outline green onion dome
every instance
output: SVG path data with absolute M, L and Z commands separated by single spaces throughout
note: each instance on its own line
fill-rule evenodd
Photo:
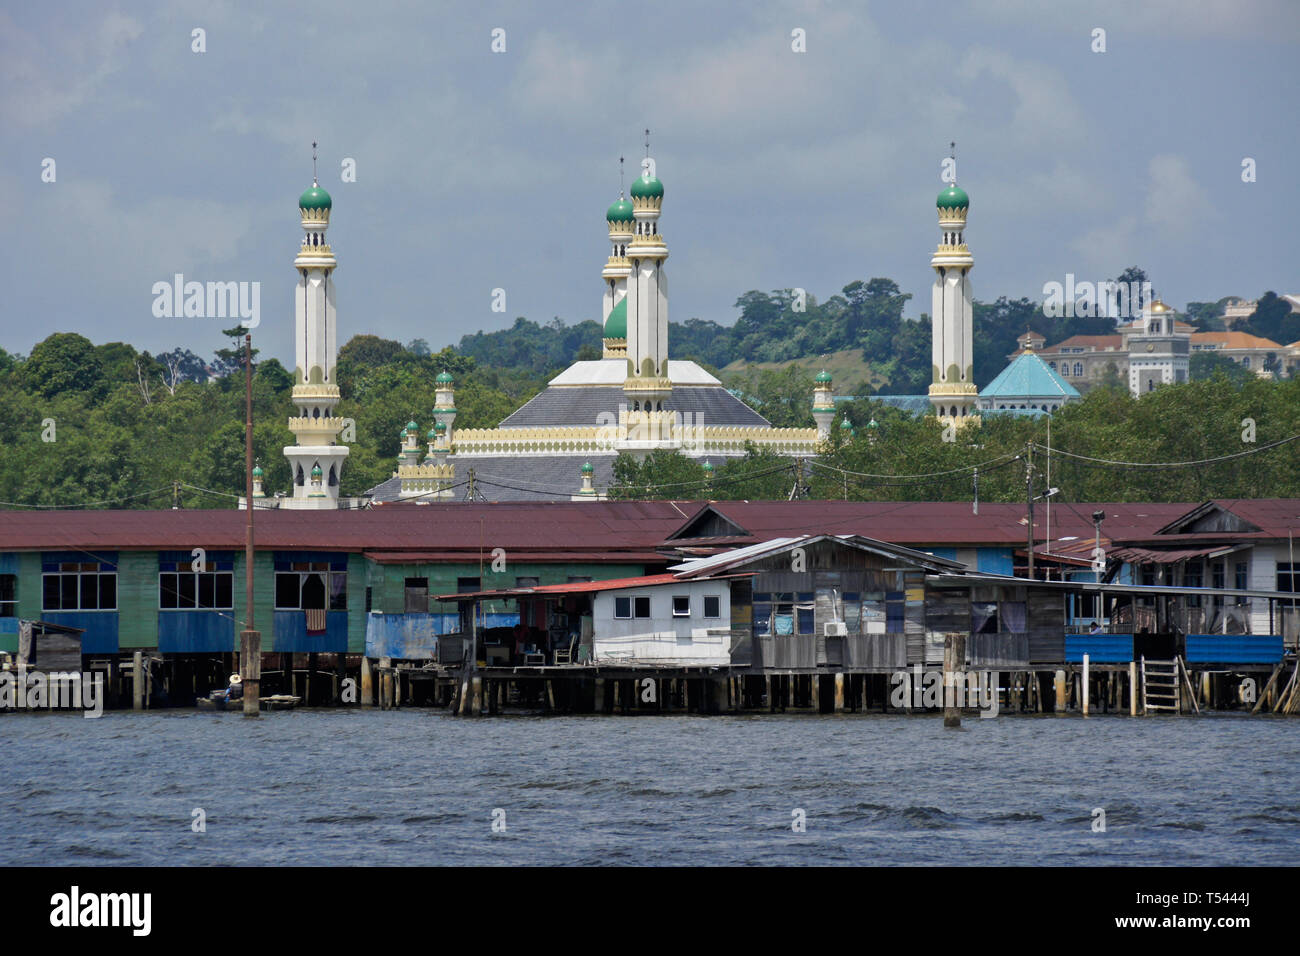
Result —
M 332 200 L 327 191 L 317 185 L 314 185 L 301 194 L 299 202 L 300 209 L 315 210 L 332 208 Z
M 410 432 L 418 432 L 418 426 L 416 422 L 412 420 L 407 425 L 405 431 Z
M 711 474 L 714 472 L 714 467 L 711 462 L 705 461 L 702 467 L 705 472 Z
M 435 428 L 431 428 L 426 434 L 426 438 L 431 441 L 436 439 L 437 432 Z
M 261 478 L 264 474 L 262 469 L 261 469 L 260 465 L 255 465 L 252 472 L 253 477 L 257 478 Z
M 644 174 L 632 183 L 630 193 L 635 198 L 662 198 L 664 194 L 663 184 L 656 178 Z
M 440 435 L 446 432 L 447 428 L 446 424 L 443 422 L 437 422 L 435 425 L 433 430 L 440 434 Z
M 613 308 L 605 325 L 604 337 L 608 339 L 627 339 L 627 301 L 625 296 Z
M 615 222 L 625 222 L 633 220 L 633 207 L 631 202 L 625 199 L 621 198 L 607 208 L 607 221 L 612 223 Z
M 937 208 L 969 208 L 969 199 L 967 193 L 954 183 L 938 195 L 936 202 Z
M 311 478 L 316 479 L 321 478 L 323 474 L 322 470 L 319 464 L 315 464 L 311 472 Z
M 453 378 L 451 374 L 445 370 L 436 377 L 436 384 L 450 384 L 453 382 Z
M 586 462 L 581 466 L 581 470 L 582 474 L 587 475 L 594 473 L 594 467 L 590 462 Z
M 816 376 L 815 381 L 820 384 L 824 383 L 828 384 L 832 382 L 832 377 L 830 373 L 824 369 Z

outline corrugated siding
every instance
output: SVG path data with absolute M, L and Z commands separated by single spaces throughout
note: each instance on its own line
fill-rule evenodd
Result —
M 120 552 L 117 559 L 118 641 L 119 649 L 158 648 L 158 552 Z
M 431 660 L 436 658 L 437 646 L 437 636 L 436 631 L 441 615 L 415 613 L 403 614 L 383 614 L 373 613 L 366 616 L 366 628 L 364 638 L 364 653 L 371 658 L 388 657 L 407 660 Z
M 1127 663 L 1134 660 L 1133 635 L 1115 634 L 1067 634 L 1065 638 L 1065 662 L 1070 663 L 1081 663 L 1083 655 L 1087 652 L 1091 663 Z
M 170 610 L 157 612 L 158 650 L 164 653 L 208 653 L 231 652 L 237 650 L 235 622 L 230 612 L 209 610 Z
M 1030 628 L 1028 640 L 1029 662 L 1034 663 L 1045 663 L 1058 664 L 1064 662 L 1065 648 L 1064 631 L 1058 628 L 1046 629 L 1038 629 Z
M 1202 663 L 1271 664 L 1281 661 L 1283 653 L 1283 640 L 1281 635 L 1201 635 L 1189 634 L 1186 638 L 1186 659 L 1187 664 Z
M 971 666 L 978 668 L 986 667 L 1017 668 L 1027 666 L 1029 658 L 1029 634 L 1000 632 L 998 633 L 977 633 L 969 635 L 966 648 L 967 658 Z

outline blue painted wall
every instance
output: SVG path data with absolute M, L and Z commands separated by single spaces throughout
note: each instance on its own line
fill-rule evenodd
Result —
M 991 573 L 1009 575 L 1013 575 L 1013 548 L 978 548 L 977 553 L 977 571 L 985 573 Z
M 312 652 L 346 652 L 348 633 L 348 611 L 327 611 L 326 634 L 309 636 L 306 631 L 306 617 L 302 610 L 275 610 L 273 621 L 273 639 L 270 651 L 299 653 Z
M 116 653 L 119 649 L 118 613 L 110 611 L 49 611 L 42 614 L 42 619 L 48 622 L 83 628 L 85 632 L 82 637 L 82 654 Z
M 158 612 L 158 651 L 165 653 L 207 653 L 230 652 L 235 650 L 235 625 L 232 612 L 205 610 L 168 610 Z
M 1065 662 L 1070 663 L 1082 663 L 1083 654 L 1087 653 L 1091 663 L 1127 663 L 1135 659 L 1133 654 L 1134 644 L 1132 635 L 1118 634 L 1066 634 L 1065 639 Z
M 1188 664 L 1198 663 L 1275 664 L 1283 658 L 1283 641 L 1281 635 L 1187 635 L 1186 640 L 1186 654 L 1185 659 Z
M 365 653 L 370 658 L 387 657 L 416 660 L 430 660 L 436 656 L 437 638 L 441 618 L 458 616 L 426 613 L 383 614 L 372 613 L 367 615 L 366 628 Z

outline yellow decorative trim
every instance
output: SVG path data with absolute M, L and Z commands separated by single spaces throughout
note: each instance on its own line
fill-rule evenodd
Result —
M 606 268 L 625 268 L 630 269 L 631 266 L 630 259 L 624 256 L 610 256 L 607 261 Z
M 301 219 L 303 223 L 328 223 L 330 216 L 330 209 L 326 208 L 320 209 L 300 209 Z
M 633 196 L 631 200 L 633 205 L 634 211 L 660 211 L 662 204 L 662 196 L 656 197 L 637 197 Z
M 293 398 L 312 399 L 338 399 L 340 395 L 339 386 L 332 384 L 314 384 L 300 383 L 293 386 L 291 394 Z
M 938 215 L 940 223 L 949 222 L 956 222 L 965 223 L 967 218 L 968 209 L 959 207 L 938 207 Z
M 303 254 L 307 253 L 318 254 L 321 256 L 332 256 L 331 248 L 328 244 L 316 245 L 309 245 L 305 239 L 300 249 Z
M 936 255 L 969 255 L 970 251 L 967 244 L 963 243 L 955 245 L 942 243 L 937 246 Z
M 929 388 L 928 394 L 934 396 L 950 396 L 957 397 L 978 395 L 978 387 L 972 383 L 946 383 L 944 384 L 932 384 Z
M 608 231 L 611 237 L 631 236 L 636 228 L 633 220 L 618 222 L 610 222 Z

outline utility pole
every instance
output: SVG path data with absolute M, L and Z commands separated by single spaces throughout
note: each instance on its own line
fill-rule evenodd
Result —
M 254 601 L 254 516 L 253 481 L 253 446 L 251 342 L 251 331 L 245 337 L 246 397 L 245 445 L 246 469 L 245 480 L 246 487 L 245 504 L 247 520 L 246 525 L 245 561 L 246 593 L 246 625 L 240 636 L 241 665 L 243 690 L 243 713 L 245 717 L 257 717 L 259 713 L 261 647 L 260 634 L 255 628 Z
M 1034 578 L 1034 507 L 1032 457 L 1032 443 L 1026 447 L 1026 493 L 1028 526 L 1027 533 L 1028 578 Z

